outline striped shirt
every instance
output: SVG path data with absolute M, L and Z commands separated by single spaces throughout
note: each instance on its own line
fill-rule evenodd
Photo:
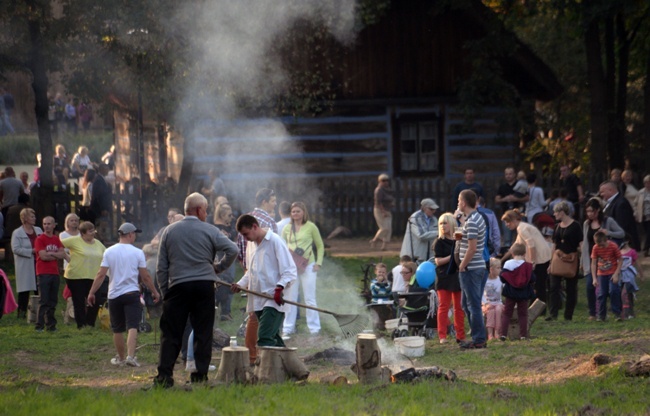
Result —
M 462 228 L 462 238 L 460 242 L 460 260 L 462 262 L 468 249 L 469 241 L 473 239 L 477 240 L 476 245 L 476 251 L 471 260 L 467 265 L 467 270 L 482 269 L 486 269 L 486 262 L 483 258 L 483 252 L 485 243 L 486 229 L 485 221 L 477 211 L 473 211 L 468 217 Z
M 597 259 L 597 275 L 600 276 L 612 275 L 616 271 L 618 259 L 621 258 L 621 254 L 617 244 L 610 240 L 609 239 L 606 247 L 600 247 L 598 244 L 594 245 L 591 255 L 591 259 Z

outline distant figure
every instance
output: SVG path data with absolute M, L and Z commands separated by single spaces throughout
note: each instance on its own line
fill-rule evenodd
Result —
M 416 262 L 421 263 L 428 260 L 433 257 L 431 247 L 432 243 L 438 236 L 438 226 L 437 219 L 435 215 L 438 206 L 433 199 L 426 198 L 421 201 L 421 208 L 409 217 L 401 249 L 400 256 L 409 255 Z
M 86 170 L 93 167 L 93 164 L 89 156 L 89 149 L 85 146 L 80 146 L 77 153 L 73 157 L 72 162 L 72 166 L 71 170 L 73 178 L 78 178 L 83 177 Z
M 71 97 L 65 107 L 65 119 L 68 129 L 68 131 L 77 136 L 78 131 L 77 118 L 77 112 L 75 102 Z
M 28 173 L 24 171 L 20 173 L 20 179 L 22 183 L 24 193 L 28 194 L 29 196 L 30 192 L 29 175 Z
M 607 181 L 600 185 L 599 193 L 601 197 L 605 202 L 605 206 L 603 211 L 605 215 L 613 218 L 630 237 L 630 246 L 636 250 L 640 250 L 640 243 L 635 220 L 633 208 L 628 201 L 620 192 L 615 182 Z
M 43 233 L 36 238 L 34 245 L 34 250 L 36 254 L 36 272 L 40 299 L 35 330 L 40 332 L 44 330 L 47 325 L 47 331 L 57 331 L 56 327 L 57 321 L 55 315 L 56 307 L 58 303 L 60 279 L 58 261 L 64 259 L 70 262 L 70 258 L 66 252 L 58 236 L 54 235 L 54 231 L 56 224 L 54 218 L 48 216 L 43 219 Z
M 79 118 L 85 133 L 89 130 L 91 121 L 93 120 L 93 110 L 91 105 L 84 101 L 82 101 L 77 110 Z
M 385 250 L 386 244 L 390 241 L 392 233 L 392 210 L 394 207 L 395 200 L 393 195 L 393 191 L 390 187 L 390 177 L 386 174 L 382 174 L 378 176 L 378 185 L 374 191 L 374 201 L 373 214 L 379 229 L 375 235 L 370 241 L 370 245 L 374 248 L 375 243 L 379 240 L 382 240 L 381 250 Z
M 26 315 L 31 291 L 37 292 L 35 264 L 35 240 L 43 232 L 41 228 L 36 226 L 36 218 L 35 211 L 30 208 L 25 208 L 20 211 L 20 218 L 22 225 L 14 230 L 11 235 L 11 245 L 14 258 L 16 282 L 16 288 L 18 295 L 18 306 L 17 315 L 18 319 L 24 319 Z
M 543 188 L 537 186 L 537 175 L 533 173 L 529 173 L 526 178 L 527 182 L 529 200 L 525 203 L 525 213 L 527 218 L 529 222 L 533 222 L 533 219 L 535 215 L 543 211 L 546 204 Z
M 287 201 L 282 201 L 279 205 L 278 210 L 281 220 L 277 222 L 277 226 L 279 235 L 282 235 L 282 231 L 286 225 L 290 223 L 291 219 L 290 213 L 291 209 L 291 204 Z
M 2 207 L 2 213 L 6 218 L 8 209 L 12 206 L 18 203 L 18 198 L 20 195 L 25 193 L 23 184 L 16 176 L 14 169 L 8 166 L 4 169 L 5 178 L 0 181 L 0 204 Z
M 0 135 L 8 134 L 14 134 L 15 132 L 14 128 L 11 122 L 11 115 L 15 107 L 15 104 L 13 95 L 5 89 L 0 89 L 0 102 L 0 110 L 0 114 L 2 118 L 0 125 L 3 125 L 0 129 Z
M 473 168 L 466 168 L 464 174 L 464 181 L 458 183 L 453 190 L 452 199 L 454 202 L 458 200 L 458 196 L 462 190 L 469 189 L 474 190 L 477 195 L 480 197 L 486 198 L 485 197 L 483 188 L 481 184 L 475 181 L 475 174 Z
M 560 181 L 562 188 L 566 190 L 567 194 L 566 197 L 574 206 L 574 213 L 579 213 L 580 208 L 579 204 L 582 203 L 585 197 L 582 184 L 579 178 L 571 172 L 570 168 L 566 165 L 562 165 L 560 169 Z

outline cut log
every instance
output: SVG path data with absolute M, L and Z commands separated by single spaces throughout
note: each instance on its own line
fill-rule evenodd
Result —
M 226 384 L 233 383 L 246 383 L 250 375 L 249 372 L 249 350 L 245 347 L 224 347 L 222 350 L 222 354 L 220 363 L 216 378 L 217 382 Z
M 543 313 L 546 307 L 546 303 L 537 299 L 530 305 L 528 312 L 528 334 L 522 335 L 520 334 L 518 320 L 517 307 L 515 307 L 510 323 L 508 330 L 508 336 L 510 340 L 519 340 L 522 336 L 529 337 L 531 332 L 531 328 L 536 319 Z
M 346 385 L 348 384 L 348 380 L 345 376 L 339 375 L 329 375 L 320 378 L 320 382 L 324 384 L 337 385 Z
M 40 299 L 40 295 L 32 295 L 29 300 L 28 307 L 27 319 L 28 323 L 36 323 L 37 319 Z
M 258 354 L 255 370 L 255 376 L 258 382 L 263 383 L 280 383 L 291 380 L 296 381 L 308 379 L 309 371 L 297 355 L 296 348 L 260 346 L 257 346 Z
M 361 384 L 369 384 L 378 383 L 382 382 L 381 352 L 378 345 L 376 337 L 374 334 L 364 334 L 366 333 L 357 335 L 356 352 L 356 372 Z

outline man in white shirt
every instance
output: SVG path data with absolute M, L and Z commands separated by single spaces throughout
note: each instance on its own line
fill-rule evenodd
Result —
M 121 366 L 126 365 L 134 367 L 139 367 L 135 354 L 137 339 L 138 327 L 142 314 L 142 306 L 140 302 L 139 278 L 150 291 L 155 304 L 159 301 L 160 296 L 146 267 L 146 261 L 143 251 L 133 245 L 136 239 L 136 234 L 142 232 L 130 223 L 124 223 L 118 228 L 119 243 L 107 249 L 104 253 L 100 268 L 96 276 L 87 298 L 88 305 L 93 306 L 95 302 L 95 294 L 102 284 L 110 269 L 108 300 L 108 304 L 114 343 L 118 354 L 111 361 L 112 365 Z M 124 332 L 128 333 L 125 352 L 124 339 Z
M 245 214 L 238 219 L 236 226 L 237 230 L 248 242 L 246 253 L 246 262 L 248 269 L 242 278 L 231 287 L 233 292 L 237 293 L 243 288 L 271 295 L 273 300 L 255 296 L 248 296 L 247 312 L 254 312 L 259 321 L 257 346 L 285 346 L 280 333 L 287 307 L 284 306 L 283 291 L 286 287 L 297 279 L 297 272 L 295 264 L 285 243 L 276 233 L 260 227 L 256 218 L 251 215 Z

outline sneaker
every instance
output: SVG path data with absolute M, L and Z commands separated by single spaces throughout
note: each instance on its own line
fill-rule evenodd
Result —
M 439 342 L 441 343 L 439 344 L 445 344 L 449 341 L 448 340 L 447 338 L 441 338 Z
M 507 339 L 508 338 L 504 335 L 502 335 L 499 337 L 500 341 L 505 342 Z
M 634 315 L 631 315 L 627 317 L 628 320 L 633 319 L 634 319 Z
M 198 371 L 197 370 L 195 360 L 188 360 L 186 363 L 185 371 L 190 372 L 190 373 Z
M 622 318 L 620 317 L 616 317 L 615 320 L 617 322 L 621 322 L 622 320 Z
M 596 322 L 603 322 L 604 320 L 603 318 L 597 317 L 596 320 Z
M 552 316 L 547 316 L 545 319 L 545 321 L 552 321 L 557 320 L 557 318 Z
M 137 361 L 137 357 L 135 357 L 127 356 L 125 363 L 127 366 L 134 367 L 140 367 L 140 365 Z
M 232 321 L 234 319 L 230 316 L 232 315 L 222 315 L 220 318 L 220 320 L 224 322 L 228 321 Z
M 116 356 L 111 359 L 110 361 L 112 365 L 122 367 L 120 366 L 124 366 L 126 362 L 125 360 L 121 360 L 117 354 Z
M 460 344 L 460 348 L 463 349 L 480 349 L 487 348 L 487 344 L 485 343 L 476 343 L 472 341 L 468 342 L 465 342 Z
M 216 366 L 214 365 L 209 365 L 208 370 L 209 371 L 216 371 Z
M 520 340 L 522 341 L 526 341 L 529 339 L 526 337 L 520 337 Z

